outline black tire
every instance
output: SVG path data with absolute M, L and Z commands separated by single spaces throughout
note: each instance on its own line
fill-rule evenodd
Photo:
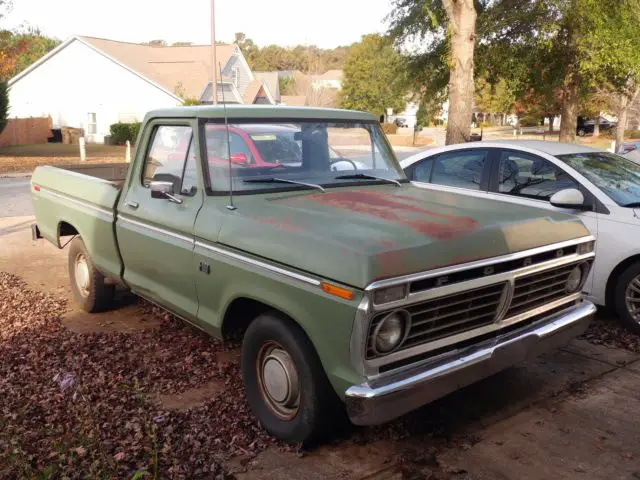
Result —
M 104 275 L 97 270 L 81 238 L 77 236 L 70 244 L 68 259 L 68 268 L 71 286 L 74 299 L 81 307 L 85 311 L 91 313 L 103 311 L 112 307 L 115 293 L 115 285 L 111 284 L 106 284 Z M 86 273 L 87 277 L 86 285 L 79 285 L 76 273 L 77 266 L 79 262 L 85 262 L 87 269 Z
M 307 444 L 321 439 L 342 421 L 344 408 L 330 384 L 323 369 L 314 347 L 302 329 L 292 321 L 273 313 L 260 315 L 249 326 L 243 338 L 241 356 L 241 366 L 247 399 L 250 407 L 267 432 L 278 439 L 289 442 L 301 442 Z M 288 418 L 283 418 L 277 414 L 267 398 L 266 388 L 261 387 L 260 370 L 264 371 L 259 365 L 263 350 L 270 345 L 277 345 L 289 355 L 297 372 L 299 391 L 297 410 Z
M 640 315 L 638 318 L 634 319 L 627 305 L 627 291 L 630 287 L 631 282 L 640 278 L 640 263 L 635 263 L 626 268 L 617 279 L 614 292 L 614 301 L 615 309 L 622 323 L 628 328 L 636 333 L 640 334 Z M 640 301 L 640 293 L 637 293 L 637 297 Z M 640 308 L 640 302 L 637 307 Z
M 580 137 L 584 137 L 586 135 L 586 131 L 583 129 L 578 129 L 577 134 Z

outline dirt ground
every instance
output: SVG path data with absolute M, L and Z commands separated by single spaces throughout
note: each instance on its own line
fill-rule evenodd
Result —
M 347 427 L 327 444 L 302 453 L 264 437 L 251 421 L 239 420 L 245 413 L 244 406 L 235 411 L 230 405 L 243 404 L 241 388 L 237 386 L 238 351 L 206 342 L 198 332 L 186 326 L 179 333 L 162 315 L 150 314 L 149 308 L 123 293 L 120 309 L 97 315 L 84 314 L 68 305 L 61 315 L 61 333 L 76 345 L 108 346 L 101 361 L 107 377 L 115 371 L 122 376 L 151 362 L 156 366 L 148 389 L 143 371 L 135 376 L 145 397 L 131 417 L 144 406 L 166 422 L 158 424 L 158 438 L 173 446 L 186 463 L 179 469 L 170 463 L 173 453 L 160 447 L 159 478 L 316 479 L 336 478 L 380 480 L 433 479 L 640 479 L 640 347 L 606 318 L 599 319 L 586 339 L 576 339 L 567 347 L 511 369 L 455 393 L 390 424 L 374 428 Z M 0 218 L 0 271 L 15 274 L 26 282 L 21 288 L 43 292 L 63 301 L 70 299 L 66 268 L 66 251 L 60 251 L 43 241 L 33 242 L 30 237 L 31 217 Z M 204 470 L 197 458 L 207 456 L 202 450 L 203 437 L 215 437 L 206 450 L 215 450 L 216 469 Z M 90 446 L 77 447 L 63 458 L 80 463 Z M 107 447 L 118 462 L 124 457 L 125 439 Z M 134 355 L 123 358 L 109 339 L 119 339 L 114 345 L 134 345 Z M 120 395 L 102 382 L 97 398 Z M 13 413 L 4 408 L 0 399 L 0 425 Z M 225 429 L 228 422 L 240 424 L 236 434 Z M 190 347 L 176 352 L 176 338 Z M 176 370 L 174 363 L 183 357 L 191 359 Z M 175 382 L 171 376 L 186 373 L 185 379 Z M 135 473 L 136 462 L 129 467 L 128 479 Z M 210 363 L 207 352 L 213 352 L 217 363 Z M 211 373 L 211 368 L 219 369 L 227 376 Z M 0 459 L 2 455 L 2 435 L 0 431 Z M 5 341 L 0 330 L 0 348 Z
M 79 146 L 55 143 L 51 144 L 45 144 L 13 146 L 0 148 L 0 174 L 13 173 L 30 173 L 39 165 L 58 165 L 72 164 L 80 162 Z M 86 149 L 87 161 L 94 162 L 110 162 L 115 163 L 124 162 L 125 156 L 125 147 L 99 144 L 87 144 Z

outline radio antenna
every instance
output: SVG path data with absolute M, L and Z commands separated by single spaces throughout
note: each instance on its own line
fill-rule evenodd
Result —
M 222 97 L 226 134 L 227 152 L 228 157 L 229 191 L 229 195 L 230 203 L 225 207 L 229 210 L 235 210 L 238 208 L 234 205 L 233 196 L 233 184 L 232 167 L 231 156 L 230 139 L 230 135 L 227 112 L 226 106 L 226 102 L 224 96 L 224 85 L 220 89 Z M 218 63 L 220 77 L 222 80 L 222 70 L 221 65 L 222 64 Z M 217 91 L 217 88 L 213 88 L 212 92 L 214 95 Z

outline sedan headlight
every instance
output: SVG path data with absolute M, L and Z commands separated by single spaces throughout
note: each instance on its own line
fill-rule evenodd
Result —
M 390 353 L 400 346 L 404 340 L 408 330 L 409 314 L 403 310 L 392 312 L 382 319 L 375 328 L 373 335 L 373 342 L 375 353 L 382 355 Z
M 565 288 L 568 293 L 575 293 L 580 290 L 583 283 L 583 278 L 585 274 L 586 270 L 585 266 L 581 264 L 576 266 L 569 274 L 567 279 Z

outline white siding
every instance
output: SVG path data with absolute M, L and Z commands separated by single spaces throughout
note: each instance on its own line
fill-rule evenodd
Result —
M 133 120 L 142 120 L 146 112 L 152 109 L 169 107 L 178 105 L 178 101 L 170 95 L 79 41 L 74 40 L 55 55 L 24 76 L 13 83 L 10 88 L 10 117 L 37 117 L 51 115 L 54 128 L 65 126 L 84 128 L 88 132 L 89 113 L 96 113 L 96 134 L 87 136 L 88 141 L 103 142 L 104 136 L 109 134 L 110 125 L 124 119 Z

